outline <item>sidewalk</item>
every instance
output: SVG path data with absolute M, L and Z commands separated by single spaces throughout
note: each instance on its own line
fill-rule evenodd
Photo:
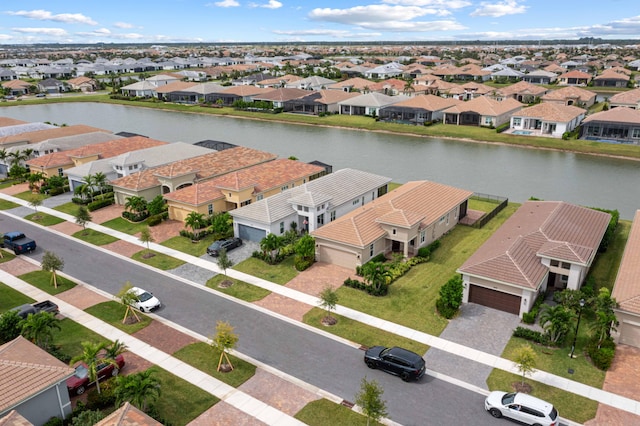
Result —
M 487 366 L 500 369 L 514 374 L 519 375 L 516 364 L 512 361 L 431 335 L 342 306 L 337 306 L 336 313 L 346 317 L 363 323 L 428 345 L 432 347 Z M 530 377 L 534 380 L 567 391 L 640 416 L 640 402 L 623 396 L 586 385 L 542 371 L 537 370 Z M 230 269 L 226 273 L 231 277 L 268 290 L 283 297 L 312 306 L 318 306 L 318 298 L 308 294 Z M 151 242 L 151 248 L 156 251 L 182 260 L 217 273 L 221 273 L 217 265 L 207 260 L 198 258 Z M 87 227 L 113 236 L 143 249 L 146 246 L 135 237 L 94 223 L 90 223 Z M 43 212 L 60 217 L 68 221 L 74 222 L 74 218 L 70 215 L 46 208 L 39 208 Z M 25 201 L 0 193 L 0 197 L 24 205 L 28 205 Z

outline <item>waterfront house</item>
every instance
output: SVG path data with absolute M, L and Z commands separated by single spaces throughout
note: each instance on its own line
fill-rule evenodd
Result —
M 364 115 L 377 116 L 381 108 L 407 99 L 409 98 L 403 95 L 393 96 L 385 95 L 377 92 L 373 92 L 357 96 L 340 102 L 339 101 L 340 114 L 349 115 Z
M 640 88 L 618 93 L 612 96 L 609 100 L 609 104 L 610 108 L 622 107 L 626 107 L 636 109 L 640 109 Z
M 565 132 L 571 132 L 579 125 L 588 111 L 575 106 L 569 106 L 551 103 L 541 103 L 530 107 L 524 108 L 511 115 L 509 133 L 522 135 L 539 136 L 548 136 L 557 138 L 561 138 Z
M 360 96 L 360 94 L 355 92 L 348 92 L 326 89 L 310 92 L 305 90 L 306 96 L 291 99 L 283 103 L 284 111 L 289 112 L 312 114 L 316 115 L 326 113 L 338 113 L 340 109 L 339 104 L 340 102 Z
M 583 86 L 587 86 L 592 79 L 592 75 L 585 72 L 580 71 L 576 70 L 572 70 L 560 75 L 558 78 L 558 85 Z
M 640 144 L 640 110 L 623 107 L 618 107 L 590 115 L 583 120 L 580 138 L 588 140 L 596 140 L 606 142 Z
M 496 127 L 509 121 L 510 116 L 522 108 L 524 105 L 512 98 L 509 98 L 503 101 L 497 101 L 485 96 L 479 96 L 469 101 L 458 104 L 444 110 L 443 113 L 443 123 L 448 124 Z
M 568 105 L 574 105 L 586 109 L 595 104 L 596 98 L 596 93 L 582 88 L 569 86 L 570 87 L 564 87 L 560 89 L 554 90 L 547 93 L 541 97 L 541 102 L 550 102 Z
M 451 98 L 445 98 L 429 94 L 430 95 L 418 95 L 403 101 L 399 102 L 380 108 L 379 112 L 380 120 L 397 123 L 401 123 L 421 125 L 426 122 L 441 121 L 443 118 L 443 111 L 452 106 L 457 105 L 463 102 L 457 99 Z

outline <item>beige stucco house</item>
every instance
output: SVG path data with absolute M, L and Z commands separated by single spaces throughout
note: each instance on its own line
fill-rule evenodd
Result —
M 520 110 L 524 105 L 512 98 L 508 98 L 502 101 L 498 101 L 485 96 L 479 96 L 466 102 L 461 103 L 448 108 L 443 111 L 443 124 L 467 125 L 484 126 L 488 127 L 492 126 L 496 127 L 509 121 L 510 116 Z

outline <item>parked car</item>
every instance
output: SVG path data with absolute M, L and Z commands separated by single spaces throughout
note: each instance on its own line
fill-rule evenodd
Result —
M 44 98 L 46 97 L 46 93 L 39 93 L 35 95 L 37 96 L 35 97 L 40 98 Z
M 142 312 L 151 312 L 161 307 L 161 301 L 151 293 L 145 290 L 138 287 L 132 287 L 131 291 L 136 294 L 137 300 L 131 303 L 131 307 L 132 306 Z
M 17 312 L 20 317 L 24 319 L 28 317 L 28 315 L 32 314 L 36 314 L 40 312 L 49 312 L 55 315 L 59 313 L 59 309 L 58 305 L 53 302 L 49 300 L 45 300 L 45 301 L 33 303 L 34 304 L 24 304 L 18 307 L 11 309 Z
M 70 395 L 80 395 L 84 393 L 89 386 L 95 384 L 89 379 L 88 366 L 83 362 L 75 367 L 75 372 L 73 376 L 67 379 L 66 383 L 68 391 Z M 102 380 L 107 377 L 117 376 L 125 364 L 124 357 L 120 354 L 115 357 L 116 364 L 108 363 L 102 363 L 97 366 L 97 376 L 98 380 Z
M 216 241 L 210 245 L 207 249 L 207 253 L 211 256 L 216 257 L 219 255 L 219 251 L 223 248 L 229 251 L 242 245 L 242 240 L 239 238 L 231 238 L 229 239 L 224 239 Z
M 364 362 L 369 368 L 376 369 L 380 369 L 384 371 L 401 377 L 403 381 L 419 380 L 425 373 L 425 361 L 421 356 L 411 351 L 398 347 L 393 347 L 389 348 L 382 346 L 375 346 L 366 350 L 364 357 Z
M 559 423 L 557 411 L 552 404 L 532 396 L 523 393 L 494 391 L 489 394 L 485 401 L 485 409 L 495 418 L 507 417 L 522 423 L 530 425 L 551 426 L 555 426 Z

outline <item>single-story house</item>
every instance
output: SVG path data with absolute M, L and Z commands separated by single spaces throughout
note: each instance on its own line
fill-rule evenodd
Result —
M 67 83 L 72 90 L 78 90 L 82 92 L 93 92 L 97 90 L 98 84 L 96 80 L 88 77 L 81 76 L 74 78 L 68 80 Z
M 366 115 L 375 116 L 379 115 L 379 110 L 383 107 L 397 103 L 408 99 L 405 95 L 390 96 L 375 92 L 364 94 L 339 102 L 340 110 L 340 114 L 349 115 Z
M 121 87 L 121 92 L 123 96 L 133 97 L 146 98 L 156 97 L 156 91 L 158 86 L 149 81 L 140 81 Z
M 277 155 L 266 152 L 244 147 L 238 147 L 177 161 L 121 177 L 111 182 L 114 190 L 116 204 L 125 205 L 127 197 L 140 196 L 149 201 L 159 195 L 163 195 L 194 184 L 199 181 L 209 179 L 248 167 L 276 159 Z
M 536 70 L 526 74 L 522 77 L 522 81 L 528 82 L 534 84 L 551 84 L 557 80 L 557 74 L 553 72 L 542 70 Z
M 580 139 L 595 140 L 609 142 L 640 144 L 640 110 L 623 107 L 619 107 L 590 115 L 585 118 L 582 124 Z
M 21 80 L 11 80 L 2 82 L 2 88 L 9 91 L 8 95 L 20 96 L 28 94 L 32 84 Z
M 332 90 L 339 90 L 347 92 L 357 92 L 366 93 L 373 82 L 370 80 L 358 77 L 354 77 L 333 84 L 328 86 L 327 89 Z
M 194 211 L 205 215 L 232 210 L 242 206 L 248 205 L 318 178 L 325 174 L 325 168 L 289 159 L 278 159 L 233 172 L 186 187 L 163 195 L 168 207 L 169 219 L 184 221 L 187 216 Z
M 626 88 L 630 79 L 630 76 L 624 73 L 609 69 L 602 72 L 602 74 L 596 76 L 593 80 L 593 85 L 596 87 L 607 87 Z
M 94 426 L 163 426 L 162 424 L 151 417 L 128 402 L 125 402 L 121 407 L 114 411 L 103 419 L 97 422 Z
M 310 232 L 387 193 L 390 178 L 354 169 L 342 169 L 267 198 L 231 211 L 230 215 L 234 218 L 234 235 L 243 239 L 260 242 L 267 234 L 283 235 L 290 228 L 290 223 L 295 223 L 298 230 Z
M 61 93 L 66 91 L 66 86 L 64 82 L 53 78 L 48 78 L 37 83 L 38 91 L 43 93 L 54 94 Z
M 468 199 L 472 196 L 473 192 L 429 181 L 413 181 L 405 184 L 363 206 L 310 233 L 316 240 L 316 259 L 320 262 L 332 263 L 353 270 L 379 254 L 400 253 L 406 258 L 416 255 L 419 249 L 433 242 L 456 226 L 460 218 L 466 216 Z
M 463 276 L 463 303 L 476 303 L 522 316 L 532 308 L 537 298 L 548 290 L 579 289 L 584 281 L 598 251 L 599 246 L 607 229 L 611 216 L 607 213 L 563 202 L 547 201 L 527 201 L 456 271 Z
M 192 92 L 188 90 L 199 83 L 182 81 L 176 81 L 163 85 L 160 87 L 155 87 L 155 96 L 160 100 L 185 103 L 189 102 L 193 103 L 197 100 Z
M 216 94 L 216 100 L 221 99 L 223 105 L 230 106 L 236 101 L 252 102 L 256 96 L 260 96 L 270 92 L 274 89 L 270 88 L 264 88 L 248 85 L 241 85 L 237 86 L 226 87 L 222 92 Z
M 311 76 L 303 79 L 288 82 L 285 86 L 287 88 L 296 88 L 306 90 L 320 90 L 325 89 L 330 86 L 336 83 L 336 80 L 333 80 L 319 76 Z
M 370 79 L 381 79 L 379 80 L 395 77 L 401 76 L 403 73 L 405 67 L 401 64 L 397 62 L 389 62 L 389 63 L 378 66 L 367 70 L 363 73 L 365 78 Z
M 635 109 L 640 109 L 640 88 L 631 90 L 615 94 L 609 100 L 610 108 L 623 107 L 627 107 Z
M 542 86 L 532 84 L 525 81 L 521 81 L 514 84 L 501 88 L 494 92 L 492 96 L 497 100 L 503 100 L 507 98 L 512 98 L 522 103 L 528 104 L 533 103 L 539 98 L 546 94 L 550 90 Z
M 640 210 L 637 209 L 629 234 L 613 288 L 612 296 L 618 303 L 618 307 L 614 309 L 619 325 L 616 332 L 612 333 L 612 336 L 616 342 L 640 348 L 640 286 L 637 279 L 640 275 Z
M 429 94 L 427 95 L 419 95 L 391 105 L 380 108 L 379 113 L 380 119 L 384 121 L 405 123 L 421 125 L 426 122 L 439 121 L 443 120 L 443 111 L 448 108 L 463 102 L 457 99 L 451 98 L 445 98 Z
M 0 383 L 0 419 L 14 411 L 33 424 L 38 425 L 44 424 L 52 417 L 63 419 L 72 413 L 72 408 L 68 391 L 66 385 L 66 380 L 75 373 L 75 369 L 59 360 L 21 336 L 0 346 L 0 368 L 2 379 Z
M 312 114 L 317 115 L 323 113 L 338 113 L 340 102 L 360 96 L 360 93 L 346 92 L 336 90 L 322 89 L 311 93 L 307 92 L 306 96 L 288 100 L 283 103 L 284 111 L 289 112 Z
M 551 103 L 540 103 L 530 107 L 524 108 L 513 114 L 510 119 L 510 127 L 509 132 L 515 134 L 537 136 L 549 136 L 557 138 L 561 138 L 565 132 L 569 132 L 578 127 L 588 111 L 578 107 L 562 105 Z
M 443 123 L 460 125 L 491 126 L 496 127 L 509 121 L 510 116 L 520 110 L 524 105 L 511 97 L 502 101 L 497 101 L 485 96 L 479 96 L 469 101 L 458 104 L 444 110 L 443 113 Z
M 587 86 L 592 79 L 592 75 L 578 70 L 572 70 L 558 76 L 558 85 L 583 86 Z
M 541 97 L 541 102 L 550 102 L 568 105 L 575 105 L 585 109 L 595 104 L 597 93 L 577 87 L 570 86 L 551 91 Z
M 257 101 L 270 102 L 274 108 L 283 108 L 285 102 L 300 98 L 309 95 L 309 91 L 301 89 L 293 88 L 277 88 L 265 93 L 254 96 L 252 100 Z

